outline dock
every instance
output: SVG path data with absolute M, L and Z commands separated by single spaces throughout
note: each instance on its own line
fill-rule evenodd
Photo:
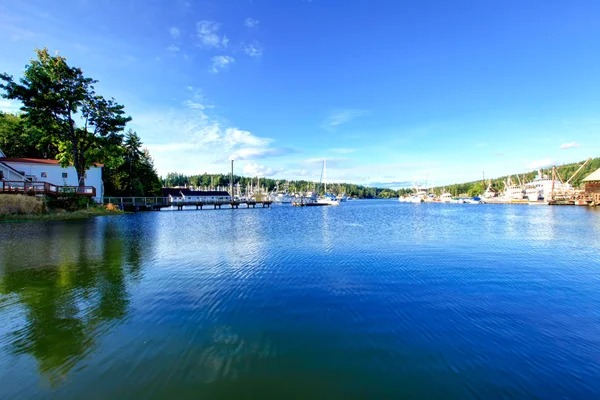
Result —
M 175 208 L 180 211 L 187 207 L 195 207 L 196 210 L 201 210 L 206 207 L 214 209 L 220 209 L 224 206 L 231 209 L 237 209 L 242 205 L 246 208 L 256 208 L 257 204 L 261 208 L 270 208 L 272 200 L 227 200 L 199 201 L 173 200 L 168 197 L 104 197 L 102 203 L 106 205 L 111 204 L 118 206 L 120 210 L 129 211 L 158 211 L 164 208 Z

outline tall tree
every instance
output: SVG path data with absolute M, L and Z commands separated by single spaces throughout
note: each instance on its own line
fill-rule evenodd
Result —
M 45 49 L 36 49 L 37 59 L 32 59 L 18 83 L 8 74 L 0 74 L 0 81 L 5 81 L 0 86 L 5 92 L 2 97 L 21 101 L 23 105 L 21 109 L 31 125 L 43 130 L 44 134 L 59 146 L 57 157 L 63 167 L 72 163 L 76 170 L 80 187 L 84 185 L 85 172 L 94 164 L 103 162 L 119 153 L 122 140 L 122 131 L 131 118 L 125 115 L 124 108 L 113 99 L 107 99 L 95 93 L 94 84 L 98 82 L 84 76 L 80 68 L 68 66 L 65 58 L 58 55 L 53 56 Z

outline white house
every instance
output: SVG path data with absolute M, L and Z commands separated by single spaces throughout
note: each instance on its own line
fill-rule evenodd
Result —
M 79 186 L 76 170 L 73 166 L 62 168 L 58 160 L 27 158 L 17 158 L 1 157 L 5 155 L 0 150 L 0 171 L 3 171 L 3 180 L 27 180 L 35 182 L 47 182 L 57 186 L 71 186 L 75 187 Z M 92 166 L 86 173 L 85 178 L 85 186 L 90 186 L 95 188 L 95 196 L 92 198 L 97 202 L 101 202 L 104 194 L 104 190 L 102 178 L 102 171 L 103 165 Z
M 201 202 L 204 203 L 223 203 L 232 201 L 229 193 L 225 191 L 195 191 L 185 188 L 163 188 L 162 191 L 163 197 L 168 197 L 170 202 L 188 202 L 197 203 Z

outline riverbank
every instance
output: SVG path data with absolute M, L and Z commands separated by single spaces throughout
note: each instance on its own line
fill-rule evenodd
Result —
M 43 198 L 19 195 L 0 195 L 0 222 L 36 221 L 81 219 L 99 216 L 120 215 L 125 213 L 113 206 L 89 205 L 84 208 L 73 210 L 68 210 L 61 208 L 57 208 L 49 207 Z

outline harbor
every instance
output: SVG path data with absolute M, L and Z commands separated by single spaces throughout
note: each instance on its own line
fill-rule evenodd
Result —
M 530 181 L 517 175 L 514 180 L 512 176 L 505 178 L 501 190 L 494 187 L 491 180 L 487 181 L 487 186 L 484 192 L 475 196 L 469 196 L 465 194 L 455 196 L 441 188 L 442 193 L 438 196 L 434 190 L 426 190 L 415 184 L 412 195 L 399 196 L 398 201 L 405 203 L 432 203 L 430 202 L 461 204 L 508 204 L 586 206 L 595 207 L 600 203 L 600 168 L 587 176 L 581 181 L 583 187 L 577 188 L 572 186 L 571 183 L 591 159 L 589 157 L 568 179 L 564 180 L 556 167 L 552 167 L 550 176 L 539 169 L 535 178 Z

